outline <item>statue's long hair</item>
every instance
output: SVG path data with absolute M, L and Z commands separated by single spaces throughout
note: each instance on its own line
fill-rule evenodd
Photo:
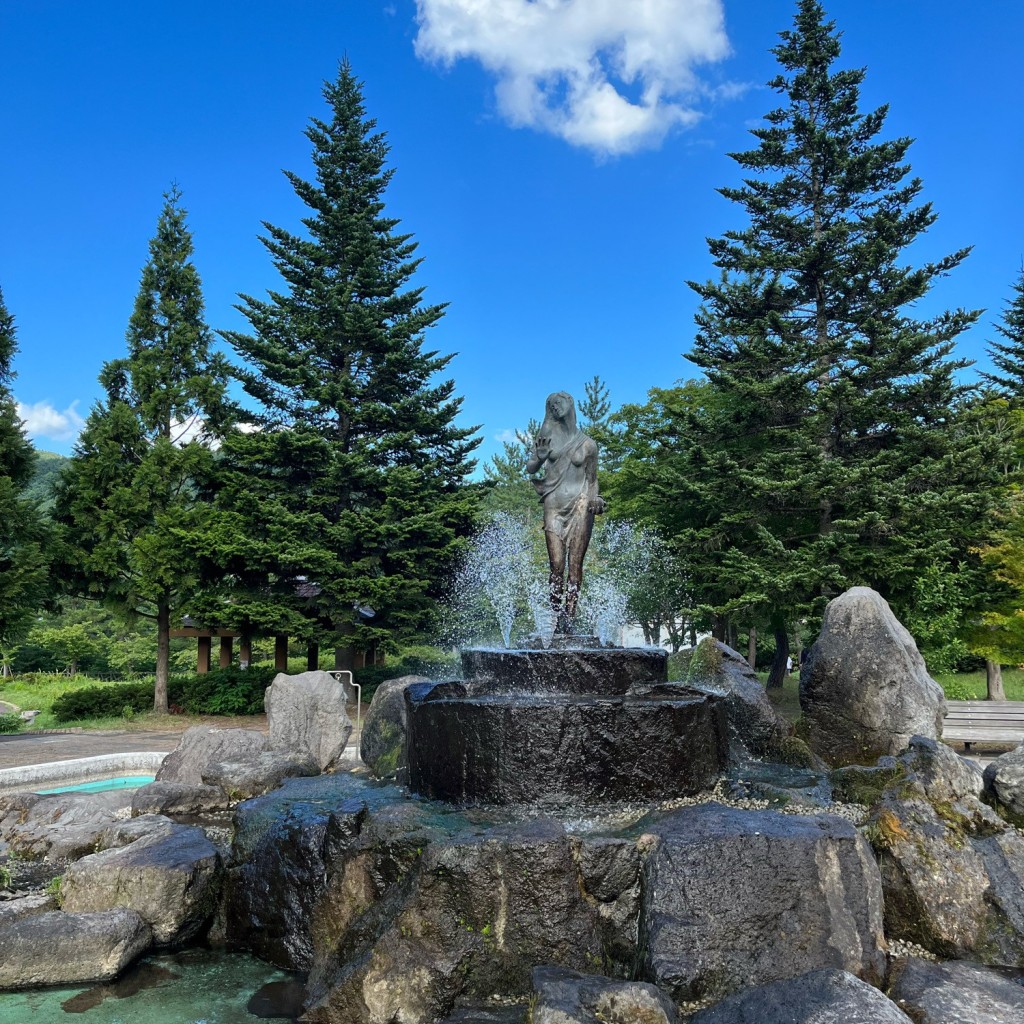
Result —
M 557 392 L 548 396 L 545 407 L 545 417 L 539 432 L 540 436 L 550 438 L 552 445 L 555 449 L 562 448 L 574 438 L 578 431 L 575 404 L 572 396 L 565 392 Z M 553 406 L 555 398 L 563 398 L 567 400 L 568 409 L 563 420 L 558 418 L 553 411 Z

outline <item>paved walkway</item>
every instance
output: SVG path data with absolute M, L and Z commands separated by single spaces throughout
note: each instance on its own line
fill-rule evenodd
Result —
M 108 754 L 141 751 L 169 752 L 177 746 L 181 736 L 181 731 L 151 732 L 129 731 L 91 731 L 71 734 L 28 732 L 10 735 L 0 735 L 0 769 L 4 769 Z

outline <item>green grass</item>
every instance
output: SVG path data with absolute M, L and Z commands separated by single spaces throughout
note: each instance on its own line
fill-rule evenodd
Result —
M 0 682 L 0 700 L 13 704 L 24 710 L 39 710 L 43 712 L 30 724 L 25 727 L 26 731 L 57 728 L 62 726 L 54 720 L 50 710 L 53 703 L 63 692 L 99 684 L 94 678 L 81 674 L 71 677 L 52 674 L 33 673 L 11 678 L 3 678 Z M 109 728 L 117 726 L 95 724 L 92 728 Z
M 987 698 L 986 676 L 984 670 L 970 673 L 936 673 L 932 676 L 947 692 L 949 699 L 973 699 L 982 700 Z M 1008 700 L 1017 701 L 1024 701 L 1024 670 L 1004 668 L 1002 673 L 1005 693 Z M 956 691 L 963 688 L 970 693 L 970 697 L 963 697 Z

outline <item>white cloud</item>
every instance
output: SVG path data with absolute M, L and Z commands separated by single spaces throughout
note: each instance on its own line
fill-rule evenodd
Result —
M 500 112 L 512 125 L 538 128 L 603 155 L 622 154 L 658 144 L 672 128 L 690 126 L 700 118 L 694 102 L 708 91 L 696 74 L 697 66 L 723 59 L 730 51 L 724 26 L 723 0 L 417 0 L 419 30 L 415 44 L 419 57 L 449 65 L 462 58 L 477 60 L 497 77 L 496 96 Z
M 518 440 L 515 430 L 509 429 L 503 429 L 493 435 L 495 440 L 502 444 L 509 443 L 514 443 Z
M 62 411 L 58 410 L 49 402 L 41 401 L 31 404 L 16 403 L 17 414 L 24 423 L 26 431 L 31 438 L 45 438 L 57 441 L 70 441 L 76 438 L 84 426 L 84 420 L 77 410 L 77 399 Z

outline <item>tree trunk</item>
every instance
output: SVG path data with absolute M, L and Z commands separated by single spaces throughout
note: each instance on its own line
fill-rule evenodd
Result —
M 987 699 L 991 701 L 1006 701 L 1006 697 L 1004 689 L 1000 663 L 986 659 L 986 666 Z
M 774 626 L 774 634 L 776 647 L 767 683 L 767 689 L 782 688 L 787 672 L 787 660 L 789 656 L 789 640 L 786 625 L 784 624 Z
M 749 666 L 753 671 L 756 667 L 757 645 L 756 628 L 751 625 L 748 635 L 748 654 L 747 658 Z
M 157 610 L 157 651 L 154 696 L 154 711 L 159 714 L 168 714 L 168 707 L 169 641 L 170 625 L 170 610 L 167 602 L 159 602 Z
M 712 621 L 712 634 L 713 638 L 723 643 L 727 643 L 727 623 L 724 617 L 715 614 Z

